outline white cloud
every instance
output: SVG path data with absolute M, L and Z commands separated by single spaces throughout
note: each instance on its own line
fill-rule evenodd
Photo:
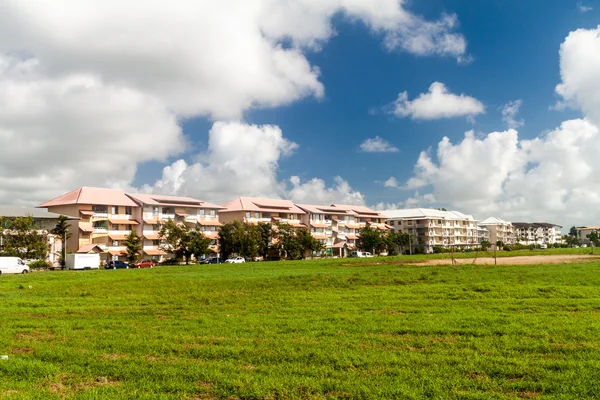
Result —
M 522 104 L 522 99 L 517 99 L 519 100 L 510 101 L 501 107 L 500 110 L 502 115 L 502 119 L 509 129 L 515 129 L 519 127 L 524 125 L 524 121 L 522 119 L 517 121 L 516 117 Z
M 285 197 L 297 203 L 312 204 L 329 204 L 334 203 L 358 205 L 365 205 L 364 196 L 359 192 L 352 189 L 347 181 L 338 176 L 334 178 L 335 184 L 333 187 L 327 188 L 325 183 L 322 179 L 314 178 L 306 182 L 302 183 L 299 177 L 293 175 L 289 180 L 292 185 L 290 189 L 286 191 Z
M 408 95 L 406 91 L 399 94 L 397 99 L 392 106 L 391 112 L 398 117 L 406 117 L 410 116 L 413 119 L 434 119 L 458 117 L 472 117 L 485 112 L 485 107 L 480 101 L 470 96 L 463 94 L 457 95 L 450 93 L 444 84 L 440 82 L 433 82 L 429 88 L 428 93 L 422 93 L 412 101 L 408 100 Z
M 399 186 L 399 184 L 396 178 L 392 176 L 387 180 L 384 183 L 384 187 L 394 188 L 398 188 Z
M 199 161 L 190 165 L 183 160 L 179 160 L 164 168 L 162 176 L 153 186 L 146 185 L 141 191 L 150 192 L 186 195 L 221 204 L 238 196 L 254 196 L 289 199 L 302 203 L 320 203 L 337 202 L 351 204 L 364 204 L 364 199 L 361 193 L 353 190 L 348 183 L 340 177 L 336 177 L 334 187 L 328 187 L 322 179 L 314 178 L 302 183 L 299 177 L 293 176 L 285 181 L 278 180 L 277 174 L 278 164 L 281 159 L 290 155 L 298 148 L 296 144 L 285 139 L 279 127 L 270 125 L 257 126 L 234 122 L 227 123 L 216 122 L 210 131 L 207 151 L 198 155 Z
M 578 2 L 577 5 L 578 10 L 582 13 L 585 13 L 593 10 L 593 7 L 586 5 L 585 5 L 580 2 Z
M 133 0 L 81 1 L 4 0 L 0 17 L 0 198 L 0 202 L 36 203 L 81 185 L 130 186 L 139 163 L 152 160 L 162 161 L 177 155 L 185 147 L 179 124 L 186 118 L 202 116 L 215 120 L 241 120 L 248 109 L 282 106 L 306 97 L 323 98 L 324 90 L 318 66 L 311 65 L 304 53 L 317 50 L 335 34 L 331 19 L 339 16 L 366 26 L 375 35 L 380 36 L 389 50 L 401 50 L 420 55 L 450 56 L 459 59 L 466 58 L 466 40 L 457 30 L 456 16 L 444 16 L 438 21 L 427 21 L 407 11 L 399 0 L 300 0 L 292 2 L 269 0 L 181 1 L 168 5 L 156 0 L 145 1 L 143 7 Z M 177 191 L 188 190 L 186 182 L 195 181 L 190 172 L 214 172 L 214 164 L 192 164 L 179 161 L 165 169 L 166 176 L 156 185 L 179 185 Z M 209 153 L 227 166 L 231 174 L 244 174 L 235 163 L 247 155 L 219 153 L 218 149 L 228 147 L 216 137 L 211 137 L 212 148 Z M 259 163 L 268 175 L 252 176 L 252 181 L 240 182 L 241 187 L 251 190 L 265 185 L 276 172 L 253 145 L 259 156 Z M 285 154 L 286 140 L 271 137 L 277 153 Z M 260 127 L 249 132 L 261 131 L 256 141 L 260 142 L 276 128 Z M 226 183 L 211 182 L 213 192 L 230 193 Z
M 398 148 L 392 145 L 387 141 L 377 136 L 374 138 L 369 138 L 360 144 L 361 151 L 366 152 L 398 152 L 399 150 Z

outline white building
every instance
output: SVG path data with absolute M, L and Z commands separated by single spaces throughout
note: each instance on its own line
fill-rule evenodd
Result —
M 394 232 L 402 232 L 407 233 L 412 237 L 414 245 L 420 247 L 426 252 L 432 252 L 435 246 L 446 247 L 472 248 L 478 246 L 478 239 L 477 222 L 471 215 L 467 215 L 457 211 L 442 211 L 435 209 L 415 208 L 412 209 L 386 210 L 381 213 L 386 216 L 386 223 L 392 228 Z
M 555 243 L 562 243 L 562 235 L 560 229 L 562 227 L 554 224 L 542 222 L 532 223 L 514 222 L 513 224 L 516 240 L 521 244 L 527 245 L 532 244 L 547 245 L 551 245 Z
M 490 217 L 478 223 L 478 226 L 488 229 L 489 233 L 489 240 L 494 246 L 499 240 L 504 244 L 510 245 L 515 243 L 515 239 L 513 226 L 511 222 L 505 221 L 499 218 L 495 217 Z

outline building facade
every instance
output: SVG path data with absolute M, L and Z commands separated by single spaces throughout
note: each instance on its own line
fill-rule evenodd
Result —
M 533 244 L 538 245 L 551 245 L 557 243 L 562 243 L 562 235 L 560 229 L 562 227 L 554 224 L 542 222 L 537 223 L 513 222 L 512 224 L 514 228 L 515 236 L 518 243 L 525 245 Z
M 435 209 L 416 208 L 412 209 L 386 210 L 381 213 L 386 216 L 387 225 L 391 226 L 394 232 L 400 232 L 407 233 L 411 236 L 413 245 L 428 253 L 433 252 L 435 246 L 448 248 L 455 247 L 462 249 L 477 247 L 479 238 L 477 228 L 477 222 L 471 215 L 467 215 L 457 211 L 443 211 Z
M 54 266 L 58 266 L 58 262 L 61 254 L 63 238 L 49 232 L 55 228 L 61 214 L 57 214 L 34 208 L 28 208 L 16 206 L 0 206 L 0 216 L 9 219 L 20 217 L 32 217 L 34 228 L 38 233 L 46 235 L 48 250 L 46 261 Z M 70 221 L 75 221 L 76 217 L 68 217 Z M 2 243 L 0 244 L 1 249 Z
M 516 243 L 515 236 L 514 228 L 512 223 L 501 219 L 496 217 L 490 217 L 478 223 L 478 226 L 488 229 L 489 233 L 489 240 L 492 245 L 494 245 L 499 241 L 507 245 L 511 245 Z
M 130 194 L 118 189 L 82 187 L 39 205 L 38 208 L 47 208 L 50 212 L 80 218 L 70 221 L 71 236 L 67 241 L 67 252 L 77 253 L 82 248 L 86 249 L 92 245 L 97 245 L 103 252 L 101 256 L 104 261 L 122 259 L 126 257 L 126 250 L 123 242 L 133 229 L 143 240 L 143 256 L 161 261 L 166 254 L 162 248 L 158 232 L 162 222 L 171 219 L 180 223 L 186 223 L 206 232 L 207 236 L 216 238 L 216 229 L 205 227 L 218 226 L 218 211 L 220 206 L 185 197 L 138 194 Z

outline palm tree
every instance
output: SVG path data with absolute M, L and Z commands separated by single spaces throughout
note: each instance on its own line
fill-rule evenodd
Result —
M 131 263 L 135 262 L 138 255 L 142 249 L 141 238 L 137 234 L 135 230 L 131 230 L 124 242 L 126 248 L 128 261 Z
M 61 239 L 61 256 L 59 260 L 62 270 L 65 266 L 66 254 L 66 243 L 67 239 L 71 237 L 71 233 L 69 232 L 69 228 L 68 217 L 64 216 L 65 215 L 60 215 L 57 222 L 56 226 L 51 230 L 51 233 L 60 237 Z

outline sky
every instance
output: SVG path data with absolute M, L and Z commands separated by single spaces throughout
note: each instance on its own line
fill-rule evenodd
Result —
M 300 203 L 359 203 L 379 209 L 423 207 L 456 209 L 481 220 L 493 215 L 510 221 L 549 222 L 564 226 L 600 224 L 600 47 L 600 2 L 548 0 L 543 4 L 518 0 L 448 1 L 354 0 L 263 0 L 181 1 L 171 4 L 149 0 L 142 9 L 135 0 L 78 1 L 0 0 L 0 203 L 32 206 L 81 186 L 114 187 L 132 191 L 190 196 L 220 204 L 240 195 L 285 198 Z

